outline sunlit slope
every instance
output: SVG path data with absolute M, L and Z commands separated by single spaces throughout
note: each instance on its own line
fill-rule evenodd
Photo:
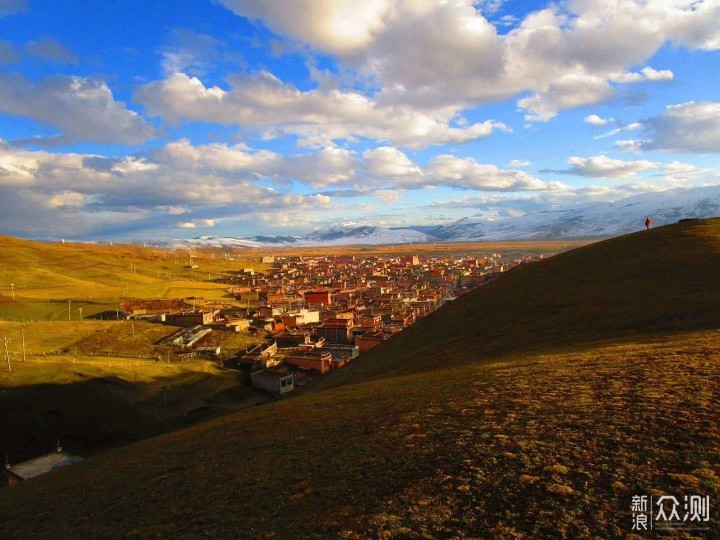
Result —
M 720 218 L 681 223 L 612 239 L 579 248 L 542 261 L 514 269 L 496 281 L 461 298 L 416 324 L 371 352 L 326 383 L 332 385 L 366 376 L 420 369 L 431 369 L 534 348 L 567 348 L 581 342 L 689 329 L 720 327 Z
M 72 244 L 34 242 L 0 235 L 0 318 L 7 320 L 63 320 L 80 318 L 79 308 L 83 308 L 83 316 L 112 315 L 121 298 L 171 298 L 198 296 L 209 299 L 228 299 L 225 285 L 209 282 L 210 278 L 251 267 L 261 269 L 265 267 L 256 261 L 236 254 L 234 260 L 225 260 L 220 253 L 198 252 L 192 261 L 197 268 L 189 268 L 189 255 L 187 251 L 172 251 L 128 245 Z M 72 306 L 63 303 L 67 298 L 74 301 Z M 15 301 L 12 301 L 12 283 L 15 289 Z

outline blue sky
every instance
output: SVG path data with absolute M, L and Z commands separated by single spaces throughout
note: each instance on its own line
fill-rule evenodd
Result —
M 215 0 L 123 2 L 0 0 L 0 232 L 28 237 L 111 238 L 182 237 L 208 235 L 296 234 L 346 221 L 390 226 L 443 224 L 469 215 L 477 219 L 521 219 L 526 212 L 622 198 L 638 193 L 718 184 L 720 140 L 719 0 L 571 0 L 566 2 L 386 0 Z

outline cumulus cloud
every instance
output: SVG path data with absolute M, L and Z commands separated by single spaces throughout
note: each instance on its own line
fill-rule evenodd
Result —
M 363 155 L 367 168 L 369 174 L 385 178 L 397 178 L 418 177 L 422 176 L 422 171 L 408 156 L 401 151 L 395 148 L 385 146 L 365 151 Z
M 614 82 L 623 83 L 651 82 L 666 81 L 672 80 L 674 76 L 673 72 L 669 70 L 656 70 L 651 67 L 644 67 L 638 72 L 630 72 L 617 75 L 610 77 Z
M 360 153 L 338 148 L 326 148 L 318 151 L 287 156 L 272 152 L 253 150 L 242 144 L 232 146 L 218 143 L 194 146 L 188 140 L 178 140 L 142 154 L 119 157 L 109 157 L 91 154 L 32 151 L 0 144 L 0 228 L 11 233 L 34 234 L 45 229 L 64 235 L 106 234 L 158 228 L 207 228 L 223 220 L 275 215 L 301 216 L 309 221 L 316 211 L 334 210 L 334 197 L 371 197 L 385 204 L 397 202 L 403 190 L 445 186 L 455 189 L 482 191 L 550 191 L 563 188 L 559 183 L 544 182 L 527 173 L 450 155 L 437 156 L 426 166 L 416 165 L 404 152 L 392 147 L 380 147 Z M 322 193 L 298 194 L 294 185 L 297 181 L 303 186 L 333 186 L 332 190 Z M 20 204 L 37 219 L 20 220 L 16 209 Z
M 25 49 L 28 54 L 35 57 L 52 62 L 63 63 L 77 64 L 79 60 L 77 55 L 70 49 L 53 37 L 46 36 L 34 41 L 29 42 L 26 46 Z
M 603 118 L 596 114 L 592 114 L 584 117 L 584 122 L 596 126 L 604 126 L 615 120 L 611 118 L 607 119 Z
M 613 95 L 613 88 L 606 80 L 600 77 L 588 75 L 567 74 L 548 86 L 545 90 L 519 100 L 517 106 L 526 111 L 525 119 L 529 121 L 546 121 L 556 117 L 559 111 L 599 103 L 606 100 Z
M 175 228 L 180 223 L 191 223 L 198 227 L 212 227 L 220 217 L 241 215 L 251 219 L 259 213 L 296 214 L 329 207 L 330 198 L 323 195 L 304 195 L 282 192 L 256 183 L 267 163 L 268 156 L 261 152 L 253 153 L 245 149 L 212 145 L 193 149 L 185 140 L 144 155 L 115 158 L 88 154 L 31 151 L 0 145 L 0 229 L 12 234 L 45 234 L 50 230 L 63 235 L 102 235 L 157 228 Z M 280 162 L 272 174 L 283 168 Z M 176 221 L 179 215 L 185 216 L 181 222 Z
M 426 174 L 437 184 L 463 189 L 470 189 L 490 191 L 515 191 L 544 190 L 549 189 L 548 184 L 523 171 L 513 170 L 503 170 L 492 164 L 482 164 L 471 158 L 460 158 L 450 155 L 440 155 L 433 158 L 426 169 Z
M 533 164 L 529 161 L 525 160 L 511 160 L 507 165 L 507 167 L 512 168 L 522 168 L 531 166 Z
M 639 172 L 660 168 L 661 164 L 644 160 L 634 161 L 627 161 L 610 158 L 604 155 L 585 158 L 581 157 L 572 157 L 568 159 L 569 168 L 562 171 L 556 171 L 561 173 L 579 176 L 603 178 L 625 178 L 634 176 Z
M 720 102 L 688 102 L 681 104 L 668 106 L 663 114 L 643 120 L 642 125 L 646 139 L 639 141 L 624 142 L 625 148 L 630 149 L 675 151 L 685 152 L 708 153 L 720 152 Z
M 589 157 L 570 157 L 566 162 L 571 166 L 567 169 L 556 171 L 546 171 L 585 177 L 600 178 L 630 178 L 635 176 L 639 173 L 651 170 L 661 170 L 666 174 L 685 178 L 691 176 L 700 170 L 693 165 L 674 161 L 670 163 L 663 163 L 644 160 L 624 160 L 611 158 L 604 155 Z
M 58 129 L 63 142 L 86 141 L 100 143 L 140 144 L 157 135 L 156 130 L 137 113 L 128 109 L 124 103 L 115 101 L 112 92 L 105 82 L 99 79 L 70 76 L 60 76 L 43 79 L 37 82 L 31 81 L 19 75 L 0 73 L 0 112 L 11 115 L 29 118 Z M 43 143 L 40 138 L 35 143 Z
M 437 111 L 431 114 L 419 112 L 398 106 L 384 106 L 358 92 L 322 89 L 303 91 L 283 82 L 267 71 L 251 76 L 237 75 L 229 78 L 230 89 L 226 90 L 216 86 L 206 87 L 198 78 L 182 73 L 176 73 L 163 80 L 140 87 L 136 93 L 136 100 L 143 104 L 151 115 L 160 116 L 170 123 L 176 123 L 184 119 L 236 125 L 259 130 L 265 137 L 272 138 L 290 134 L 300 136 L 311 146 L 327 146 L 340 139 L 349 139 L 359 136 L 409 147 L 422 147 L 434 144 L 458 143 L 490 135 L 495 129 L 508 130 L 503 123 L 488 121 L 467 125 L 453 125 L 456 110 Z
M 511 32 L 501 35 L 485 16 L 492 12 L 472 0 L 445 2 L 412 2 L 405 0 L 377 0 L 362 2 L 319 0 L 290 0 L 281 4 L 256 0 L 220 0 L 234 13 L 262 22 L 275 32 L 337 57 L 346 65 L 382 84 L 379 103 L 402 103 L 429 110 L 490 102 L 530 92 L 518 102 L 530 120 L 546 121 L 562 110 L 597 103 L 613 96 L 615 85 L 644 81 L 663 81 L 672 78 L 672 72 L 647 67 L 632 72 L 668 42 L 691 49 L 716 50 L 720 47 L 720 5 L 715 0 L 646 2 L 642 0 L 587 0 L 558 3 L 530 13 Z

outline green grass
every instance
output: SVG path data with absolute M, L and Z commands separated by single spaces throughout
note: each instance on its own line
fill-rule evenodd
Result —
M 322 381 L 314 391 L 121 448 L 0 493 L 0 538 L 149 538 L 564 538 L 631 537 L 630 502 L 634 494 L 703 494 L 716 501 L 720 495 L 720 424 L 716 404 L 720 391 L 720 276 L 720 219 L 673 226 L 603 242 L 514 270 L 495 282 L 461 298 Z M 710 531 L 665 536 L 682 538 L 718 538 L 720 527 L 711 509 Z

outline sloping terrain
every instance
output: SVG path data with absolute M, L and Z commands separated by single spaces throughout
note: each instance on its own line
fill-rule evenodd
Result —
M 148 538 L 563 538 L 632 537 L 630 507 L 632 495 L 707 495 L 715 502 L 720 494 L 720 361 L 720 278 L 720 219 L 682 224 L 596 244 L 518 269 L 456 301 L 324 381 L 326 388 L 115 450 L 0 493 L 0 538 Z M 718 538 L 720 528 L 713 510 L 704 530 L 668 533 L 667 537 Z
M 115 318 L 115 311 L 121 301 L 127 298 L 173 298 L 189 296 L 199 296 L 209 299 L 227 299 L 227 286 L 207 281 L 211 277 L 248 267 L 259 269 L 266 267 L 255 260 L 231 261 L 205 253 L 196 253 L 192 263 L 198 268 L 189 268 L 188 250 L 177 252 L 130 245 L 119 245 L 40 243 L 0 235 L 0 319 L 9 320 L 78 320 L 80 316 L 78 309 L 83 308 L 83 317 Z M 13 299 L 11 284 L 15 286 Z M 68 306 L 67 299 L 73 300 Z

